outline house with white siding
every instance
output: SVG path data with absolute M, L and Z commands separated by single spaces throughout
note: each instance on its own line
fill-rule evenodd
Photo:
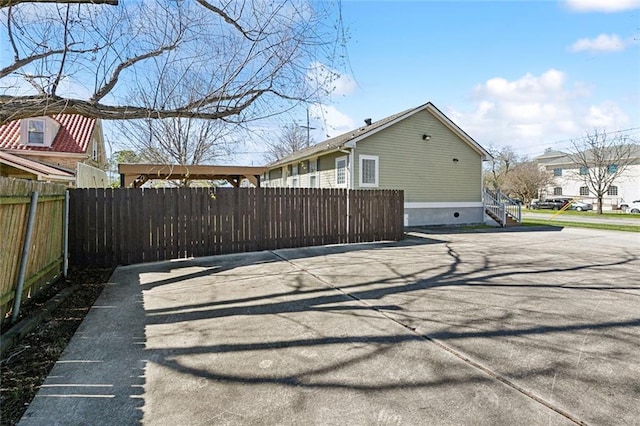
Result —
M 597 199 L 585 182 L 589 170 L 575 163 L 569 153 L 549 149 L 542 155 L 535 158 L 539 165 L 554 174 L 554 185 L 544 189 L 541 198 L 556 196 L 561 196 L 569 198 L 581 199 L 594 205 L 594 211 L 597 207 Z M 603 210 L 615 210 L 622 204 L 628 203 L 640 199 L 640 145 L 636 144 L 631 147 L 631 158 L 625 161 L 625 168 L 606 189 L 606 193 L 603 199 Z M 603 170 L 602 173 L 609 173 L 617 170 L 618 166 L 613 160 L 607 165 L 607 170 Z
M 487 151 L 430 102 L 376 121 L 365 119 L 365 125 L 297 152 L 267 166 L 269 170 L 261 176 L 261 186 L 272 187 L 340 188 L 355 189 L 404 189 L 404 226 L 479 224 L 485 222 L 482 181 L 482 163 L 491 156 Z

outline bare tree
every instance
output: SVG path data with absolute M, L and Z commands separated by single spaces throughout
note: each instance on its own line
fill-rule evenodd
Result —
M 511 196 L 516 197 L 523 201 L 525 204 L 529 205 L 532 199 L 537 198 L 541 190 L 554 183 L 554 177 L 552 173 L 542 168 L 534 161 L 524 161 L 517 164 L 504 177 L 502 184 L 502 191 Z
M 293 153 L 301 150 L 309 146 L 308 133 L 303 127 L 293 124 L 282 127 L 280 137 L 276 142 L 269 143 L 268 150 L 264 155 L 264 160 L 270 163 L 277 161 Z
M 612 135 L 608 134 L 603 130 L 594 129 L 593 133 L 587 133 L 584 138 L 572 141 L 572 151 L 569 155 L 569 159 L 579 168 L 579 177 L 588 189 L 598 200 L 597 213 L 602 215 L 602 201 L 604 196 L 613 184 L 635 160 L 638 147 L 626 135 L 619 133 Z
M 120 131 L 124 139 L 121 145 L 133 148 L 144 161 L 159 164 L 172 164 L 189 165 L 210 163 L 230 155 L 231 140 L 228 127 L 216 120 L 207 120 L 187 118 L 173 118 L 156 120 L 149 119 L 143 120 L 128 120 L 120 123 Z
M 159 0 L 139 2 L 120 2 L 118 6 L 91 4 L 78 0 L 78 4 L 62 4 L 59 0 L 49 4 L 9 1 L 2 2 L 2 29 L 12 56 L 4 54 L 0 62 L 0 124 L 16 119 L 67 112 L 107 119 L 188 118 L 220 119 L 232 122 L 244 122 L 290 108 L 293 103 L 315 100 L 322 89 L 331 85 L 309 79 L 308 72 L 320 57 L 332 68 L 342 34 L 330 21 L 332 3 L 307 0 L 287 0 L 276 2 L 257 0 L 240 0 L 224 2 Z M 189 84 L 190 95 L 179 103 L 171 102 L 173 91 L 166 89 L 173 86 L 174 92 Z M 143 93 L 147 96 L 130 97 L 130 93 Z
M 503 189 L 504 181 L 506 177 L 514 167 L 521 161 L 511 146 L 507 146 L 502 148 L 490 147 L 489 151 L 492 157 L 488 163 L 488 169 L 483 175 L 485 187 L 494 190 Z

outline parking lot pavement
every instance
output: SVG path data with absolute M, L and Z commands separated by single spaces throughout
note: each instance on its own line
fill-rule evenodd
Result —
M 604 424 L 636 424 L 640 416 L 640 281 L 640 242 L 634 234 L 580 229 L 556 231 L 490 232 L 452 232 L 441 230 L 414 233 L 403 242 L 282 250 L 117 268 L 110 282 L 28 410 L 21 424 L 133 424 Z

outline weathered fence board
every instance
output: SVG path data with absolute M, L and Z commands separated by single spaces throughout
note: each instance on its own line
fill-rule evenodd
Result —
M 22 301 L 26 301 L 51 282 L 62 273 L 63 263 L 63 253 L 64 195 L 66 186 L 20 179 L 4 178 L 0 177 L 0 228 L 3 234 L 0 240 L 0 319 L 4 319 L 5 315 L 10 312 L 15 296 L 28 216 L 32 192 L 37 191 L 39 195 L 27 262 Z
M 188 188 L 108 189 L 75 189 L 71 191 L 70 213 L 73 225 L 70 234 L 70 260 L 74 265 L 104 267 L 188 257 L 329 244 L 403 239 L 403 191 L 395 190 L 296 189 L 290 188 Z

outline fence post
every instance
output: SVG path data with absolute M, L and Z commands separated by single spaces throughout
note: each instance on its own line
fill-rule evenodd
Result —
M 34 191 L 31 198 L 31 202 L 23 247 L 17 285 L 12 314 L 12 322 L 16 321 L 19 314 L 24 284 L 30 246 L 33 227 L 37 207 L 38 197 L 38 191 Z
M 63 245 L 63 276 L 67 278 L 68 272 L 68 258 L 69 246 L 68 242 L 69 236 L 69 211 L 70 197 L 69 190 L 65 190 L 64 211 Z

